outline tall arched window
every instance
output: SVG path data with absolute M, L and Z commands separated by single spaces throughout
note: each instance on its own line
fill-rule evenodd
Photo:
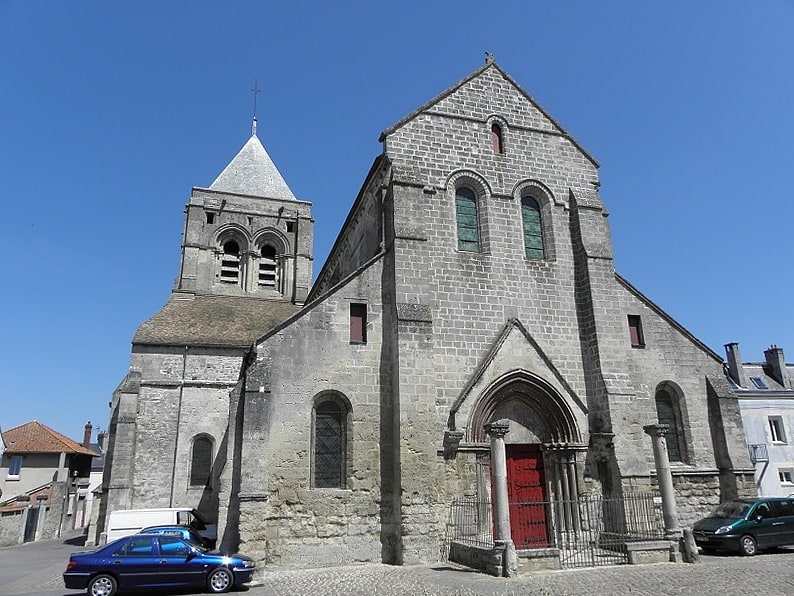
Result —
M 192 448 L 190 474 L 190 486 L 205 486 L 209 484 L 212 462 L 212 441 L 207 436 L 199 436 L 194 439 Z
M 525 253 L 528 258 L 535 259 L 544 259 L 545 255 L 541 214 L 538 202 L 532 196 L 524 196 L 521 201 L 522 218 Z
M 277 255 L 275 247 L 266 243 L 261 249 L 261 258 L 259 264 L 258 281 L 258 285 L 262 287 L 275 289 L 279 288 L 278 264 L 276 259 Z
M 238 243 L 234 240 L 227 240 L 222 246 L 221 267 L 220 280 L 225 283 L 239 284 L 240 280 L 240 248 Z
M 347 473 L 347 412 L 345 406 L 335 399 L 331 398 L 319 402 L 315 407 L 314 414 L 314 441 L 313 484 L 314 488 L 345 488 Z
M 501 126 L 497 123 L 493 123 L 491 127 L 491 137 L 493 152 L 496 154 L 504 154 L 503 136 Z
M 456 191 L 456 209 L 458 240 L 458 249 L 464 251 L 479 252 L 479 228 L 477 204 L 476 196 L 473 190 L 467 187 L 459 187 Z
M 678 401 L 669 388 L 663 388 L 657 390 L 655 398 L 658 420 L 659 424 L 663 424 L 668 426 L 668 430 L 665 436 L 669 460 L 672 462 L 680 462 L 684 461 L 681 418 Z

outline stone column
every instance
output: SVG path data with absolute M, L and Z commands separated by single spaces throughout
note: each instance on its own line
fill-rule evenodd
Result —
M 665 435 L 669 430 L 669 426 L 664 424 L 653 424 L 642 427 L 644 431 L 651 436 L 657 476 L 661 495 L 666 538 L 677 540 L 681 538 L 681 531 L 679 527 L 676 503 L 670 466 L 666 444 Z
M 504 575 L 508 577 L 518 574 L 518 559 L 514 544 L 511 537 L 508 495 L 506 456 L 504 437 L 509 431 L 509 422 L 505 420 L 500 420 L 485 425 L 485 430 L 490 435 L 491 449 L 492 483 L 492 490 L 495 536 L 495 546 L 504 546 Z

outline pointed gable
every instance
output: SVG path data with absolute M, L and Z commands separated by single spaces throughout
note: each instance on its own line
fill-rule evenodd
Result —
M 100 455 L 37 421 L 32 421 L 3 432 L 3 439 L 6 445 L 7 453 L 72 453 L 96 456 Z
M 208 189 L 226 193 L 263 197 L 274 199 L 297 200 L 257 136 L 253 133 L 248 141 L 209 187 Z
M 494 62 L 490 62 L 477 70 L 423 105 L 381 133 L 379 140 L 383 142 L 387 137 L 423 114 L 443 115 L 468 120 L 479 120 L 484 121 L 494 114 L 498 114 L 507 120 L 509 125 L 566 137 L 590 161 L 598 168 L 598 163 L 542 106 L 511 77 Z M 471 102 L 472 95 L 487 97 L 487 101 Z

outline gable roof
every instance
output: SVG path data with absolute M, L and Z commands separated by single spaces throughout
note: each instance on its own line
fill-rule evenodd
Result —
M 297 200 L 262 144 L 254 132 L 238 153 L 211 184 L 209 189 L 221 192 L 286 200 Z
M 2 432 L 3 438 L 6 445 L 6 451 L 10 453 L 71 453 L 95 456 L 100 455 L 91 450 L 35 420 Z
M 428 110 L 474 79 L 486 73 L 489 69 L 493 69 L 497 72 L 512 85 L 539 111 L 545 116 L 561 136 L 566 138 L 596 167 L 600 167 L 598 161 L 584 149 L 582 145 L 556 121 L 550 113 L 546 110 L 507 73 L 503 70 L 492 60 L 488 60 L 486 64 L 418 108 L 382 132 L 379 138 L 379 142 L 383 142 L 386 137 L 422 113 Z
M 260 336 L 299 310 L 298 306 L 284 300 L 264 300 L 244 297 L 173 294 L 160 311 L 139 326 L 133 340 L 134 344 L 248 347 Z

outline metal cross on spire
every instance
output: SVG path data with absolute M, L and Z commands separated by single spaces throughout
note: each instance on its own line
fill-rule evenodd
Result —
M 257 111 L 257 96 L 261 91 L 258 87 L 257 83 L 257 79 L 255 78 L 254 86 L 250 89 L 253 94 L 254 98 L 253 111 L 252 136 L 255 136 L 257 132 L 257 119 L 256 115 Z

